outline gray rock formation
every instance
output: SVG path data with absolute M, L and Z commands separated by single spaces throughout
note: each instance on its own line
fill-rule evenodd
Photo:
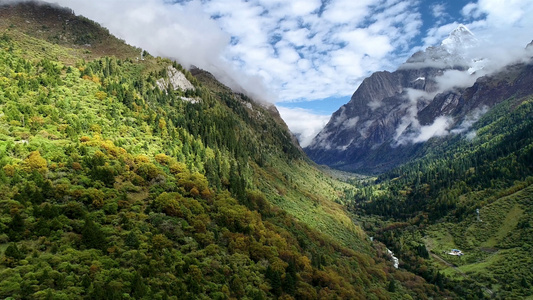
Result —
M 156 83 L 161 91 L 166 91 L 170 84 L 174 90 L 180 89 L 184 91 L 189 90 L 195 90 L 194 86 L 188 81 L 184 74 L 172 66 L 168 66 L 167 73 L 168 79 L 162 78 L 156 81 Z

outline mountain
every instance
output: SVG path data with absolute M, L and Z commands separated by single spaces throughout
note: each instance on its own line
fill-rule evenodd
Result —
M 426 142 L 433 137 L 440 137 L 450 134 L 468 134 L 470 125 L 481 115 L 496 104 L 513 95 L 520 96 L 530 94 L 532 83 L 531 66 L 528 62 L 512 65 L 484 76 L 484 58 L 471 58 L 467 50 L 476 46 L 477 40 L 465 26 L 461 25 L 455 30 L 438 47 L 431 47 L 416 53 L 394 72 L 378 72 L 365 79 L 353 95 L 350 101 L 333 114 L 329 122 L 305 150 L 309 157 L 320 164 L 325 164 L 338 169 L 368 173 L 380 173 L 418 157 L 422 157 L 427 151 Z
M 530 299 L 533 294 L 533 277 L 531 252 L 533 191 L 533 63 L 527 58 L 523 63 L 512 64 L 488 75 L 474 77 L 475 81 L 437 94 L 427 103 L 413 112 L 416 122 L 407 126 L 394 140 L 395 147 L 376 146 L 373 157 L 382 160 L 388 155 L 397 156 L 390 169 L 376 176 L 352 180 L 356 190 L 344 201 L 349 209 L 362 218 L 363 227 L 367 233 L 385 244 L 399 260 L 400 266 L 423 277 L 437 286 L 453 290 L 460 299 Z M 416 54 L 416 62 L 427 61 L 436 51 L 442 53 L 442 49 Z M 462 74 L 469 74 L 474 69 L 464 68 L 445 70 L 463 80 Z M 483 61 L 474 72 L 483 72 L 486 65 Z M 457 256 L 452 249 L 460 249 L 463 255 Z M 468 56 L 461 55 L 449 61 L 457 61 Z M 424 133 L 433 138 L 422 139 Z
M 315 167 L 298 147 L 274 107 L 260 104 L 243 94 L 232 91 L 207 72 L 199 69 L 187 70 L 175 61 L 150 55 L 117 39 L 95 22 L 74 14 L 71 10 L 44 3 L 3 1 L 0 6 L 0 297 L 14 299 L 65 298 L 124 299 L 397 299 L 454 296 L 454 291 L 442 289 L 403 269 L 395 269 L 383 245 L 371 241 L 341 203 L 352 186 L 335 180 Z
M 527 299 L 533 295 L 533 272 L 529 266 L 533 263 L 530 252 L 531 239 L 533 232 L 532 204 L 533 191 L 533 94 L 523 95 L 516 93 L 497 104 L 472 124 L 471 130 L 476 136 L 470 139 L 451 134 L 436 141 L 428 141 L 428 149 L 424 156 L 397 167 L 372 179 L 355 181 L 356 191 L 351 199 L 346 201 L 349 208 L 361 216 L 365 216 L 365 230 L 384 243 L 393 251 L 405 268 L 420 275 L 439 286 L 452 286 L 461 298 L 471 297 L 475 299 Z M 459 257 L 448 254 L 453 249 L 459 249 L 465 254 Z M 435 270 L 451 276 L 442 278 Z

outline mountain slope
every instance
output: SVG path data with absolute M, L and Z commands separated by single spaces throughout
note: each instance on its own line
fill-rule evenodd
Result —
M 480 78 L 475 72 L 484 72 L 482 59 L 470 65 L 461 52 L 466 48 L 454 46 L 455 41 L 476 43 L 462 27 L 441 45 L 413 55 L 404 66 L 394 72 L 378 72 L 365 80 L 347 105 L 334 114 L 330 122 L 306 151 L 315 160 L 343 169 L 381 174 L 352 181 L 357 190 L 345 200 L 347 207 L 361 217 L 364 229 L 377 241 L 382 242 L 399 258 L 400 267 L 420 275 L 438 287 L 451 290 L 460 298 L 477 299 L 529 299 L 533 295 L 531 263 L 531 219 L 533 171 L 533 65 L 531 51 L 525 62 L 512 64 Z M 466 81 L 459 85 L 448 84 L 448 89 L 441 88 L 447 77 L 452 82 Z M 451 249 L 460 249 L 464 255 L 454 256 Z
M 370 243 L 361 229 L 337 202 L 347 185 L 333 180 L 309 164 L 273 108 L 267 108 L 223 86 L 205 72 L 198 70 L 191 73 L 173 61 L 144 55 L 144 60 L 136 58 L 141 52 L 110 36 L 97 24 L 75 16 L 67 10 L 31 2 L 0 7 L 0 274 L 0 296 L 13 298 L 180 299 L 276 298 L 329 299 L 381 299 L 448 295 L 449 291 L 438 291 L 419 277 L 402 270 L 395 270 L 384 255 Z M 176 72 L 182 72 L 185 91 L 172 83 Z M 91 47 L 81 44 L 80 35 L 93 37 Z M 34 30 L 44 23 L 43 33 Z M 64 27 L 67 21 L 78 26 Z
M 69 59 L 90 59 L 104 55 L 113 55 L 122 59 L 140 56 L 142 50 L 126 45 L 125 43 L 109 33 L 107 29 L 99 26 L 93 21 L 81 16 L 76 16 L 71 9 L 60 7 L 52 4 L 35 1 L 6 1 L 2 1 L 0 12 L 0 27 L 5 28 L 17 29 L 12 33 L 20 34 L 24 34 L 40 40 L 44 40 L 52 44 L 62 45 L 69 47 L 67 51 L 75 56 Z M 50 50 L 45 48 L 45 50 L 34 54 L 41 56 L 45 55 Z M 33 44 L 35 41 L 28 40 L 27 43 Z M 67 56 L 61 55 L 64 59 L 68 59 Z M 70 60 L 69 63 L 75 63 L 75 60 Z
M 484 76 L 474 82 L 483 66 L 483 60 L 470 61 L 464 54 L 475 41 L 475 37 L 463 26 L 459 26 L 440 46 L 427 48 L 424 52 L 417 52 L 395 72 L 377 72 L 365 80 L 354 94 L 350 102 L 334 113 L 330 121 L 305 150 L 312 159 L 319 163 L 345 170 L 376 174 L 390 169 L 414 158 L 423 156 L 427 149 L 423 144 L 432 137 L 439 137 L 449 134 L 464 133 L 477 118 L 496 104 L 512 96 L 516 93 L 518 97 L 530 94 L 532 81 L 531 66 L 527 64 L 519 64 L 510 66 L 490 76 Z
M 533 274 L 530 267 L 531 219 L 533 171 L 533 97 L 529 95 L 525 97 L 511 97 L 499 103 L 473 124 L 472 130 L 476 135 L 471 139 L 452 134 L 441 141 L 428 142 L 428 151 L 424 157 L 405 164 L 379 176 L 375 182 L 357 183 L 359 189 L 348 206 L 362 215 L 380 216 L 380 222 L 369 221 L 367 230 L 375 233 L 376 239 L 382 241 L 398 255 L 406 268 L 439 285 L 454 287 L 457 293 L 464 296 L 475 294 L 477 298 L 521 299 L 533 295 L 532 284 Z M 456 257 L 446 254 L 452 249 L 461 249 L 465 255 Z M 449 277 L 434 276 L 436 270 L 443 270 Z M 442 264 L 443 259 L 449 263 Z

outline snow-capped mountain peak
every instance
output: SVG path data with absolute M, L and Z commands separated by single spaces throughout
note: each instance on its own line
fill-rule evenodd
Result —
M 478 42 L 478 41 L 474 34 L 464 25 L 460 24 L 456 29 L 451 32 L 447 38 L 442 41 L 441 46 L 451 53 L 454 53 L 461 49 L 464 49 L 474 47 Z
M 443 40 L 440 45 L 426 48 L 425 51 L 420 51 L 414 54 L 407 61 L 401 68 L 409 68 L 427 66 L 437 67 L 442 69 L 453 68 L 460 66 L 470 68 L 473 62 L 473 61 L 469 52 L 478 45 L 478 41 L 474 34 L 464 25 L 462 23 L 450 33 L 448 37 Z M 482 66 L 476 66 L 476 70 L 482 68 Z

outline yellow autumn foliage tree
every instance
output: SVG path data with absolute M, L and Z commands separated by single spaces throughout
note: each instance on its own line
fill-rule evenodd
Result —
M 41 173 L 41 174 L 45 174 L 48 171 L 46 159 L 42 157 L 39 151 L 34 151 L 30 153 L 30 155 L 25 160 L 24 162 L 26 167 L 30 172 L 35 170 Z

